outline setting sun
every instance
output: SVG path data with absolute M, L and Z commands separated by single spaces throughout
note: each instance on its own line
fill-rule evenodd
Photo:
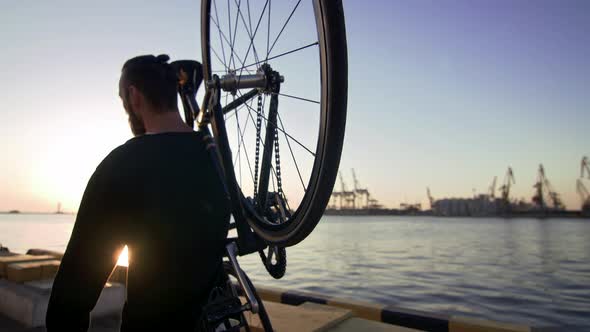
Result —
M 128 247 L 129 246 L 125 245 L 118 259 L 117 264 L 119 266 L 129 267 L 129 264 Z

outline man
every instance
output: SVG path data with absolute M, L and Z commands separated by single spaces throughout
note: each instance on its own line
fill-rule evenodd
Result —
M 202 306 L 219 276 L 230 214 L 229 200 L 222 181 L 209 157 L 203 135 L 186 126 L 180 117 L 177 105 L 177 75 L 168 63 L 168 56 L 146 55 L 128 60 L 123 67 L 119 85 L 119 91 L 134 137 L 110 153 L 97 168 L 87 186 L 77 216 L 74 228 L 53 287 L 47 313 L 46 323 L 48 331 L 87 331 L 89 324 L 89 315 L 114 267 L 124 244 L 129 248 L 129 262 L 127 300 L 123 310 L 121 331 L 193 331 Z

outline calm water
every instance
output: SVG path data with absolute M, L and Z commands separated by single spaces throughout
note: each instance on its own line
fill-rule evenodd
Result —
M 267 275 L 256 254 L 241 259 L 242 266 L 256 283 L 286 288 L 325 293 L 335 296 L 365 300 L 422 310 L 457 314 L 538 325 L 569 326 L 568 330 L 590 331 L 590 220 L 485 219 L 408 217 L 325 217 L 311 236 L 298 246 L 288 249 L 288 265 L 286 277 L 278 281 Z M 23 252 L 32 247 L 64 250 L 71 232 L 74 216 L 64 215 L 0 215 L 0 243 L 14 251 Z

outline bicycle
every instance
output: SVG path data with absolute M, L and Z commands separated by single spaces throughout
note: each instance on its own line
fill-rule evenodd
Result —
M 225 2 L 201 0 L 201 32 L 202 64 L 190 60 L 173 62 L 179 76 L 179 92 L 187 125 L 207 133 L 211 155 L 225 181 L 226 189 L 231 201 L 233 222 L 229 226 L 236 229 L 237 237 L 228 238 L 227 250 L 231 269 L 227 272 L 235 276 L 247 299 L 246 309 L 256 313 L 261 307 L 251 284 L 239 266 L 236 257 L 259 252 L 266 270 L 275 278 L 282 278 L 286 269 L 286 247 L 299 243 L 311 233 L 319 221 L 329 201 L 336 179 L 343 145 L 347 102 L 347 48 L 342 1 L 323 0 L 299 1 L 289 6 L 271 1 L 229 0 Z M 201 108 L 197 102 L 198 89 L 203 80 L 206 84 Z M 289 167 L 280 153 L 286 146 L 293 164 Z M 284 123 L 297 127 L 306 137 L 296 137 Z M 272 32 L 277 16 L 282 24 Z M 304 96 L 291 91 L 293 87 L 303 90 Z M 314 49 L 318 51 L 313 62 L 310 58 Z M 247 132 L 250 121 L 254 128 Z M 284 14 L 276 14 L 284 8 Z M 316 109 L 318 114 L 309 113 Z

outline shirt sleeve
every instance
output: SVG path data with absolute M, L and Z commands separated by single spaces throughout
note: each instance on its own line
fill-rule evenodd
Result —
M 90 313 L 95 305 L 102 290 L 117 261 L 118 256 L 124 245 L 121 234 L 122 219 L 121 208 L 122 201 L 117 187 L 110 174 L 99 166 L 88 183 L 79 208 L 72 234 L 54 282 L 48 306 L 46 321 L 47 331 L 87 331 L 90 320 Z

